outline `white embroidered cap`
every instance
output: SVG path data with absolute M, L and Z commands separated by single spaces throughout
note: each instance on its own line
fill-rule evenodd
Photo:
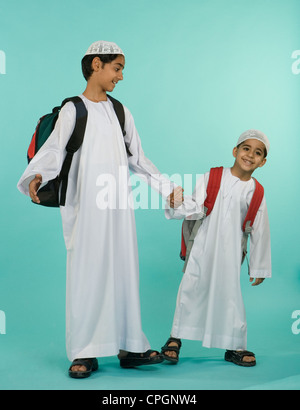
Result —
M 270 148 L 270 144 L 268 139 L 266 135 L 262 132 L 258 130 L 253 129 L 249 129 L 241 134 L 238 140 L 237 145 L 237 146 L 242 143 L 248 139 L 255 139 L 261 141 L 265 146 L 268 154 Z
M 112 42 L 104 41 L 97 41 L 93 43 L 92 43 L 88 49 L 85 55 L 98 54 L 119 54 L 124 55 L 123 51 L 122 51 L 118 45 Z

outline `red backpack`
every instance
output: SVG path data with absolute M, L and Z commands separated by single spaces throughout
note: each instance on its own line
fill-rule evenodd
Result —
M 243 251 L 242 264 L 247 253 L 247 245 L 248 235 L 251 233 L 253 224 L 258 210 L 261 204 L 264 194 L 264 189 L 260 183 L 254 178 L 255 184 L 255 189 L 244 221 L 242 227 L 242 231 L 244 232 L 243 245 Z M 181 245 L 180 258 L 185 261 L 183 272 L 185 270 L 190 252 L 193 245 L 194 239 L 202 223 L 204 218 L 197 220 L 184 220 L 182 226 Z M 223 172 L 223 167 L 218 167 L 216 168 L 211 168 L 207 188 L 207 196 L 204 204 L 205 218 L 212 212 L 219 190 Z

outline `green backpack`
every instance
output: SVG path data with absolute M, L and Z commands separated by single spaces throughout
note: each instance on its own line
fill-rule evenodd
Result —
M 74 153 L 79 149 L 82 144 L 84 136 L 88 114 L 83 100 L 80 97 L 76 96 L 64 100 L 61 105 L 53 108 L 52 112 L 41 117 L 38 122 L 27 152 L 27 158 L 29 163 L 46 141 L 52 132 L 54 128 L 61 109 L 67 102 L 71 102 L 75 105 L 76 111 L 76 121 L 74 130 L 66 146 L 67 153 L 60 172 L 56 178 L 47 182 L 44 186 L 39 189 L 38 194 L 40 201 L 39 205 L 50 207 L 57 207 L 65 205 L 66 195 L 68 180 L 68 176 Z M 119 101 L 108 95 L 107 96 L 112 102 L 122 130 L 123 136 L 126 136 L 125 127 L 125 118 L 124 107 Z M 132 156 L 128 147 L 124 141 L 128 156 Z

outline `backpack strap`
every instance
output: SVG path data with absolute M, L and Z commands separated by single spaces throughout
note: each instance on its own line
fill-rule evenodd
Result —
M 262 185 L 254 178 L 253 177 L 255 184 L 255 188 L 248 210 L 242 228 L 243 232 L 247 234 L 251 233 L 254 221 L 259 208 L 263 199 L 264 195 L 264 189 Z
M 126 134 L 125 127 L 125 114 L 123 104 L 119 101 L 111 96 L 107 94 L 107 97 L 110 99 L 112 103 L 120 125 L 123 135 L 124 138 Z M 128 146 L 124 140 L 126 151 L 128 155 L 128 156 L 132 156 Z
M 80 97 L 76 96 L 74 97 L 68 98 L 63 101 L 60 108 L 61 108 L 68 102 L 73 102 L 75 106 L 76 110 L 76 120 L 74 130 L 66 146 L 67 153 L 64 161 L 62 167 L 61 171 L 59 175 L 59 181 L 61 182 L 60 203 L 61 207 L 65 205 L 67 187 L 68 183 L 68 176 L 72 161 L 74 153 L 79 149 L 82 144 L 84 136 L 88 114 L 84 103 Z
M 191 237 L 192 232 L 196 222 L 196 220 L 187 220 L 185 219 L 182 224 L 182 233 L 181 231 L 182 236 L 181 241 L 181 246 L 180 257 L 182 260 L 186 260 L 188 242 Z
M 68 98 L 63 101 L 60 107 L 55 107 L 56 110 L 60 109 L 68 102 L 73 102 L 75 106 L 76 110 L 76 121 L 74 130 L 67 144 L 66 148 L 67 154 L 64 161 L 59 177 L 59 181 L 61 181 L 60 203 L 61 207 L 65 205 L 67 187 L 68 183 L 68 176 L 72 161 L 73 156 L 75 152 L 79 149 L 82 144 L 85 132 L 87 117 L 88 113 L 84 103 L 78 95 L 74 97 Z M 126 135 L 125 126 L 125 115 L 124 108 L 121 102 L 117 100 L 109 95 L 106 96 L 111 100 L 119 122 L 124 137 Z M 128 156 L 132 156 L 132 155 L 127 145 L 124 140 L 126 149 Z
M 221 182 L 223 171 L 223 167 L 217 167 L 215 168 L 211 168 L 209 176 L 209 179 L 206 192 L 207 192 L 207 196 L 204 203 L 204 209 L 207 217 L 210 214 L 214 206 L 219 190 Z
M 181 250 L 180 255 L 181 259 L 186 260 L 183 269 L 183 273 L 185 271 L 190 253 L 197 233 L 202 223 L 204 218 L 192 221 L 184 220 L 182 226 L 182 231 Z M 206 190 L 206 198 L 204 204 L 205 218 L 211 213 L 215 203 L 220 187 L 223 171 L 223 167 L 217 167 L 215 168 L 211 168 L 209 175 L 209 178 Z
M 255 184 L 255 189 L 248 209 L 242 228 L 243 233 L 244 233 L 242 241 L 242 247 L 243 251 L 242 256 L 242 264 L 247 254 L 247 248 L 248 236 L 252 233 L 253 225 L 255 218 L 264 196 L 264 189 L 262 185 L 253 177 Z M 249 262 L 248 265 L 248 272 L 250 275 L 249 266 Z
M 183 225 L 183 226 L 188 222 L 192 222 L 192 228 L 189 239 L 186 245 L 184 259 L 182 254 L 180 255 L 181 257 L 185 262 L 182 271 L 185 272 L 188 261 L 192 247 L 194 243 L 194 240 L 199 229 L 203 222 L 204 218 L 192 221 L 190 221 L 184 220 Z M 183 250 L 182 248 L 181 253 Z

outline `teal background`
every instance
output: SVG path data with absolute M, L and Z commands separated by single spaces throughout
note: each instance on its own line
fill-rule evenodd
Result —
M 292 334 L 292 312 L 300 309 L 299 214 L 299 140 L 300 76 L 292 72 L 292 53 L 300 48 L 300 0 L 118 0 L 112 1 L 96 0 L 8 1 L 0 0 L 0 49 L 6 54 L 6 74 L 0 74 L 1 200 L 1 233 L 0 310 L 6 313 L 6 334 L 0 334 L 0 389 L 300 389 L 300 335 Z M 146 154 L 163 173 L 184 175 L 204 173 L 212 166 L 232 166 L 232 150 L 240 133 L 249 128 L 259 128 L 269 136 L 271 147 L 266 166 L 256 172 L 255 176 L 265 187 L 271 225 L 273 277 L 254 289 L 249 284 L 245 265 L 242 269 L 242 285 L 248 320 L 248 348 L 256 353 L 258 362 L 256 368 L 246 369 L 226 363 L 220 350 L 202 348 L 200 342 L 184 341 L 179 366 L 164 365 L 128 370 L 120 369 L 117 357 L 100 359 L 100 370 L 89 379 L 81 381 L 70 379 L 67 374 L 69 364 L 65 352 L 65 252 L 59 211 L 35 206 L 16 189 L 17 182 L 26 166 L 26 153 L 37 119 L 68 96 L 81 93 L 85 87 L 80 65 L 81 58 L 90 44 L 99 39 L 115 41 L 126 53 L 124 81 L 118 84 L 113 95 L 124 103 L 132 112 Z M 182 264 L 178 257 L 181 225 L 180 221 L 166 221 L 162 207 L 157 210 L 136 209 L 136 217 L 140 263 L 140 282 L 143 328 L 153 347 L 159 350 L 169 335 L 181 273 Z

